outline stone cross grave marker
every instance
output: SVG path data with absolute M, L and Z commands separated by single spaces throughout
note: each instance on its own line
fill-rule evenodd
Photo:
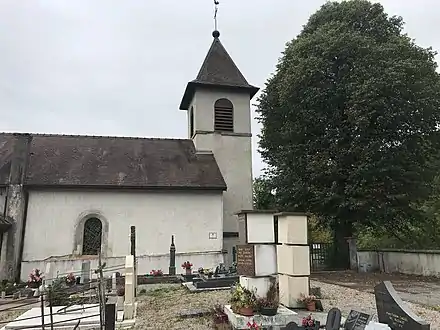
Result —
M 368 314 L 360 312 L 353 310 L 351 310 L 345 322 L 344 329 L 345 330 L 364 330 L 366 326 L 367 326 L 371 319 L 371 316 Z
M 374 289 L 378 319 L 380 323 L 388 324 L 391 329 L 406 330 L 430 330 L 430 325 L 411 311 L 401 299 L 395 290 L 390 281 L 384 281 L 376 286 Z

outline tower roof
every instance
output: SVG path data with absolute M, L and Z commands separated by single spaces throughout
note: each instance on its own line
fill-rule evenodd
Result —
M 219 88 L 239 91 L 240 90 L 244 92 L 249 93 L 251 98 L 258 92 L 259 88 L 249 84 L 240 71 L 220 41 L 218 31 L 214 31 L 213 34 L 214 39 L 200 70 L 195 80 L 190 81 L 187 85 L 185 92 L 180 105 L 180 110 L 187 110 L 192 99 L 196 88 Z

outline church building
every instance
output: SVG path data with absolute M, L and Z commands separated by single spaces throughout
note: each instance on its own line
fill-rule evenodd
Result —
M 0 133 L 0 279 L 26 279 L 33 267 L 44 271 L 48 262 L 60 273 L 79 271 L 84 260 L 91 260 L 92 268 L 96 266 L 99 251 L 108 266 L 124 264 L 125 256 L 130 253 L 130 226 L 136 226 L 136 253 L 138 260 L 138 274 L 145 274 L 160 268 L 166 274 L 168 270 L 171 235 L 175 237 L 177 269 L 183 261 L 189 260 L 196 267 L 212 268 L 222 262 L 232 263 L 233 248 L 238 241 L 237 211 L 252 209 L 252 173 L 251 118 L 250 101 L 259 89 L 248 83 L 220 42 L 218 31 L 214 31 L 212 44 L 196 78 L 187 84 L 179 109 L 187 112 L 188 139 L 171 139 L 19 133 Z

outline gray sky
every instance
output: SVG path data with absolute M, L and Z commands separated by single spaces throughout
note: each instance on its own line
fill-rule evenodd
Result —
M 0 0 L 0 131 L 159 137 L 187 137 L 186 112 L 177 110 L 186 84 L 195 77 L 212 41 L 213 19 L 213 0 L 207 0 L 12 0 Z M 326 1 L 320 0 L 220 0 L 219 27 L 222 42 L 242 72 L 250 83 L 261 87 L 273 71 L 286 42 L 298 34 L 310 15 Z M 433 0 L 382 0 L 388 13 L 402 15 L 407 24 L 406 31 L 421 45 L 440 50 L 440 39 L 437 34 L 440 29 L 440 2 Z M 253 121 L 254 174 L 258 175 L 263 165 L 257 150 L 258 123 Z

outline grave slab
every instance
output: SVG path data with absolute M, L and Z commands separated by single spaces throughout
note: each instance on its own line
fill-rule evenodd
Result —
M 282 306 L 279 307 L 277 315 L 273 316 L 266 316 L 257 314 L 253 316 L 249 317 L 244 316 L 236 314 L 233 312 L 230 305 L 224 305 L 224 311 L 227 316 L 234 330 L 249 329 L 246 323 L 255 321 L 256 323 L 260 325 L 264 328 L 274 329 L 284 327 L 290 322 L 296 321 L 295 320 L 296 313 Z
M 425 321 L 419 317 L 409 309 L 396 292 L 390 281 L 384 281 L 376 286 L 374 289 L 378 319 L 380 323 L 388 324 L 392 329 L 407 330 L 430 330 L 430 325 Z

